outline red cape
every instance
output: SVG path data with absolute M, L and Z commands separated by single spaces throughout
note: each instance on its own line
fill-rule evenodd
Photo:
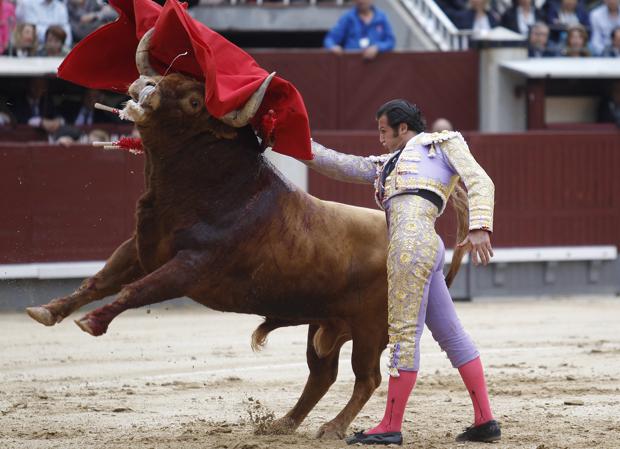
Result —
M 84 39 L 68 54 L 58 69 L 58 77 L 89 88 L 109 90 L 126 93 L 129 85 L 139 77 L 135 64 L 135 53 L 140 39 L 150 28 L 155 27 L 149 53 L 151 66 L 162 75 L 176 56 L 187 51 L 189 55 L 179 57 L 169 69 L 205 82 L 205 101 L 207 109 L 216 117 L 220 117 L 233 110 L 241 108 L 261 84 L 268 74 L 250 55 L 204 25 L 190 17 L 183 6 L 175 0 L 168 0 L 163 8 L 150 0 L 110 0 L 110 4 L 118 11 L 119 17 L 116 21 L 99 28 Z M 311 159 L 310 136 L 308 117 L 302 97 L 291 83 L 276 76 L 271 82 L 261 106 L 252 123 L 255 129 L 262 135 L 262 116 L 271 109 L 275 112 L 274 151 L 301 159 Z

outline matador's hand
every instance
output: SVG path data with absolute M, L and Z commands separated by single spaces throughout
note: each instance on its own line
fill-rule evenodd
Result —
M 490 240 L 490 233 L 485 230 L 480 229 L 476 230 L 471 230 L 463 241 L 458 244 L 458 247 L 466 247 L 470 254 L 474 265 L 479 265 L 479 263 L 486 265 L 489 263 L 490 259 L 493 255 L 493 252 Z

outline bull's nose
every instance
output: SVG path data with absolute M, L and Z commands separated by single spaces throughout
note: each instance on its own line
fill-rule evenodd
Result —
M 139 95 L 138 101 L 141 105 L 145 101 L 148 96 L 155 90 L 155 86 L 149 84 L 142 88 Z

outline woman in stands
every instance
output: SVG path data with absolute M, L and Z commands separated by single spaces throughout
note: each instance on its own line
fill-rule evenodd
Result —
M 11 33 L 15 25 L 16 20 L 15 15 L 15 6 L 10 0 L 0 0 L 0 53 L 4 54 L 9 44 Z
M 36 56 L 38 44 L 36 34 L 36 28 L 34 24 L 28 23 L 18 23 L 13 32 L 11 41 L 4 55 L 23 57 Z
M 576 24 L 569 27 L 567 31 L 566 43 L 561 52 L 561 56 L 576 57 L 588 57 L 592 55 L 588 47 L 588 34 L 586 28 L 580 24 Z
M 65 45 L 67 35 L 65 31 L 61 26 L 52 25 L 47 28 L 45 35 L 45 39 L 43 48 L 38 53 L 39 56 L 46 56 L 59 57 L 66 56 L 67 52 Z
M 365 432 L 358 432 L 346 440 L 350 444 L 402 444 L 401 426 L 408 398 L 416 382 L 420 355 L 419 343 L 425 323 L 460 374 L 470 395 L 475 412 L 474 424 L 457 437 L 457 441 L 498 441 L 501 436 L 499 424 L 494 420 L 489 401 L 483 369 L 478 350 L 458 319 L 443 273 L 444 245 L 435 230 L 435 219 L 442 213 L 458 179 L 462 178 L 468 190 L 469 210 L 469 234 L 458 246 L 470 250 L 473 263 L 487 263 L 492 255 L 490 236 L 493 221 L 494 187 L 492 181 L 474 159 L 459 132 L 424 133 L 425 123 L 418 108 L 404 100 L 393 100 L 382 106 L 377 113 L 380 141 L 389 154 L 367 157 L 342 154 L 314 142 L 312 146 L 313 160 L 305 162 L 311 167 L 326 175 L 343 181 L 375 184 L 377 201 L 386 212 L 390 239 L 387 260 L 388 290 L 389 382 L 385 414 L 379 425 Z

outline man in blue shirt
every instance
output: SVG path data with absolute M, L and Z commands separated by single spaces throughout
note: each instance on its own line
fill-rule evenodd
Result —
M 356 6 L 343 15 L 335 26 L 327 34 L 324 40 L 324 47 L 337 54 L 342 54 L 344 50 L 361 50 L 364 59 L 374 59 L 378 53 L 394 50 L 395 38 L 391 26 L 385 13 L 374 6 L 372 0 L 355 0 Z

